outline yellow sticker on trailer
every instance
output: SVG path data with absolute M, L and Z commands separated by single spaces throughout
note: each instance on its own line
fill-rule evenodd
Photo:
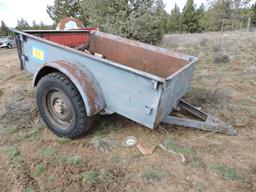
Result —
M 42 61 L 44 60 L 44 51 L 41 50 L 33 47 L 32 50 L 32 54 L 34 58 L 39 60 Z

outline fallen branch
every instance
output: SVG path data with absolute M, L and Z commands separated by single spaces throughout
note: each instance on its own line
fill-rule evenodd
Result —
M 183 163 L 186 162 L 186 159 L 184 154 L 175 152 L 167 149 L 163 144 L 159 144 L 158 146 L 165 151 L 166 151 L 172 154 L 173 155 L 179 155 L 180 156 Z

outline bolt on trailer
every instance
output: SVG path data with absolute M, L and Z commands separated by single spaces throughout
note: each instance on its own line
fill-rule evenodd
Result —
M 58 31 L 54 30 L 34 31 L 15 31 L 17 46 L 21 69 L 33 73 L 33 85 L 36 89 L 36 98 L 39 111 L 48 128 L 59 136 L 75 138 L 85 133 L 92 124 L 92 117 L 98 114 L 103 115 L 117 113 L 149 128 L 154 129 L 160 122 L 187 127 L 223 133 L 229 135 L 236 135 L 237 131 L 230 125 L 194 107 L 181 99 L 190 88 L 195 65 L 198 60 L 196 57 L 183 54 L 102 32 L 93 30 L 72 30 Z M 176 117 L 171 115 L 172 110 L 187 114 L 194 118 Z

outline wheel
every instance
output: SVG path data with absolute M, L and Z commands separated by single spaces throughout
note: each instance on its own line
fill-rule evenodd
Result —
M 7 44 L 7 48 L 10 49 L 12 48 L 12 45 L 11 44 Z
M 39 81 L 36 92 L 37 106 L 38 104 L 39 111 L 44 121 L 50 130 L 54 133 L 59 136 L 68 138 L 73 139 L 78 137 L 84 134 L 90 128 L 91 122 L 91 118 L 87 117 L 86 110 L 85 106 L 81 97 L 77 89 L 73 83 L 63 74 L 58 72 L 54 72 L 49 74 L 45 76 Z

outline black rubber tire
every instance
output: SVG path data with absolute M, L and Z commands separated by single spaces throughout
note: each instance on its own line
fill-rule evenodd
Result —
M 58 72 L 54 72 L 47 75 L 40 79 L 37 86 L 36 94 L 36 98 L 39 111 L 44 121 L 50 130 L 55 134 L 61 137 L 64 137 L 72 139 L 82 136 L 86 132 L 88 131 L 91 125 L 91 118 L 87 117 L 85 105 L 79 92 L 73 83 L 62 73 Z M 58 89 L 62 91 L 68 99 L 74 109 L 75 119 L 67 129 L 67 130 L 60 129 L 51 122 L 51 119 L 47 117 L 44 105 L 45 107 L 46 98 L 42 95 L 46 94 L 46 90 L 50 90 L 52 89 Z
M 7 49 L 11 49 L 12 47 L 11 43 L 10 45 L 9 43 L 7 46 Z

